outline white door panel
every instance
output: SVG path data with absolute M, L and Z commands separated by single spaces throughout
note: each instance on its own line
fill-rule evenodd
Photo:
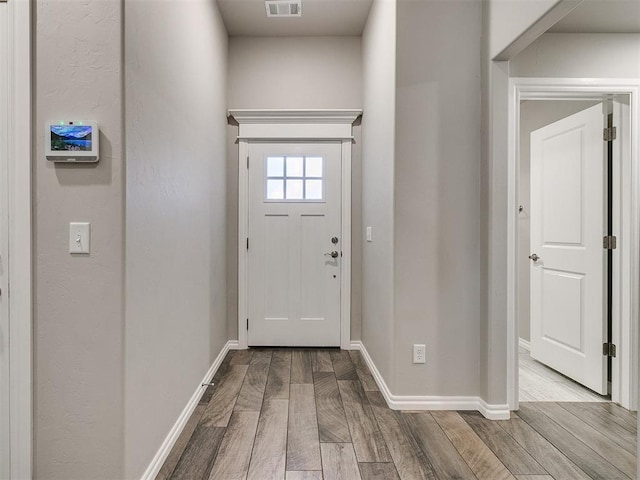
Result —
M 531 252 L 541 257 L 531 264 L 531 356 L 601 394 L 607 394 L 606 358 L 602 353 L 602 346 L 606 339 L 605 264 L 606 258 L 602 243 L 605 230 L 605 186 L 606 144 L 601 136 L 606 121 L 602 104 L 590 108 L 531 133 Z
M 341 258 L 328 256 L 332 251 L 341 252 L 341 143 L 304 144 L 300 143 L 256 143 L 249 146 L 250 165 L 249 172 L 249 245 L 247 261 L 248 281 L 248 346 L 340 346 L 340 306 Z M 333 236 L 338 240 L 337 244 L 332 243 Z M 322 167 L 318 167 L 321 157 Z

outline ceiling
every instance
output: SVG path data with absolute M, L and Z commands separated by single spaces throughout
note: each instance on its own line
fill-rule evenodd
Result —
M 289 18 L 267 18 L 264 0 L 218 0 L 218 4 L 229 35 L 234 36 L 360 36 L 363 30 L 373 0 L 302 0 L 302 16 Z
M 584 0 L 570 13 L 551 28 L 548 32 L 557 33 L 640 33 L 640 0 Z

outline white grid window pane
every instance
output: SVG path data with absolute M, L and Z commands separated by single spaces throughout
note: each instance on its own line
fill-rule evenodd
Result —
M 284 180 L 280 179 L 267 179 L 267 200 L 280 200 L 284 199 Z
M 288 179 L 286 183 L 286 199 L 291 200 L 300 200 L 304 198 L 303 193 L 303 181 L 295 179 L 296 180 Z
M 306 164 L 305 177 L 310 178 L 323 178 L 323 158 L 319 157 L 306 157 Z
M 305 199 L 312 200 L 323 200 L 323 190 L 322 192 L 323 181 L 320 179 L 314 179 L 310 180 L 306 180 Z
M 304 161 L 303 157 L 287 157 L 286 162 L 286 177 L 295 177 L 302 178 L 304 175 L 304 171 L 303 167 Z
M 284 157 L 267 157 L 267 176 L 270 177 L 280 177 L 280 178 L 284 177 Z

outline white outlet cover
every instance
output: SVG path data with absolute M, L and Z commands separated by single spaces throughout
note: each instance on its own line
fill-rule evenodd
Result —
M 426 345 L 422 344 L 414 344 L 413 347 L 413 363 L 419 363 L 421 364 L 426 363 Z
M 90 253 L 90 232 L 91 230 L 89 222 L 71 222 L 69 225 L 69 253 L 74 254 L 86 254 Z

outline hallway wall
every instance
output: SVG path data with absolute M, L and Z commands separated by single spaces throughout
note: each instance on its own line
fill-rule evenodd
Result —
M 34 477 L 49 480 L 122 478 L 124 417 L 123 374 L 124 291 L 123 286 L 124 236 L 122 45 L 122 2 L 110 0 L 97 2 L 63 1 L 35 2 L 34 43 L 33 206 L 34 298 L 34 385 Z M 55 164 L 44 159 L 44 122 L 61 120 L 95 120 L 100 126 L 100 163 L 83 165 Z M 69 224 L 72 220 L 92 222 L 91 255 L 69 255 Z
M 362 61 L 360 37 L 231 37 L 229 43 L 229 62 L 228 104 L 230 109 L 337 109 L 362 108 Z M 238 228 L 237 224 L 238 208 L 238 148 L 236 141 L 239 127 L 231 125 L 227 129 L 227 202 L 228 206 L 227 229 L 227 241 L 228 249 L 227 274 L 229 290 L 227 300 L 229 338 L 238 339 L 237 295 L 238 275 Z M 354 131 L 355 142 L 352 151 L 352 297 L 351 330 L 352 339 L 356 340 L 361 338 L 362 281 L 361 276 L 362 241 L 361 204 L 361 149 L 360 126 L 355 126 Z
M 226 88 L 227 36 L 216 2 L 195 0 L 189 2 L 140 0 L 125 2 L 125 47 L 127 171 L 126 248 L 126 368 L 125 478 L 140 477 L 227 340 L 226 305 Z
M 395 332 L 395 379 L 392 390 L 395 395 L 473 396 L 479 395 L 480 322 L 480 69 L 481 3 L 463 0 L 429 1 L 399 0 L 397 14 L 396 111 L 394 232 Z M 412 364 L 413 343 L 426 343 L 426 365 Z
M 575 77 L 598 78 L 640 78 L 640 34 L 590 34 L 546 33 L 519 54 L 510 64 L 510 77 Z
M 393 316 L 394 288 L 394 224 L 393 213 L 394 191 L 394 162 L 396 103 L 396 0 L 374 0 L 363 34 L 363 105 L 362 134 L 363 139 L 362 200 L 362 238 L 367 227 L 372 227 L 372 242 L 364 242 L 362 264 L 362 296 L 363 300 L 362 321 L 362 341 L 376 366 L 389 386 L 393 385 L 394 362 L 394 320 Z

